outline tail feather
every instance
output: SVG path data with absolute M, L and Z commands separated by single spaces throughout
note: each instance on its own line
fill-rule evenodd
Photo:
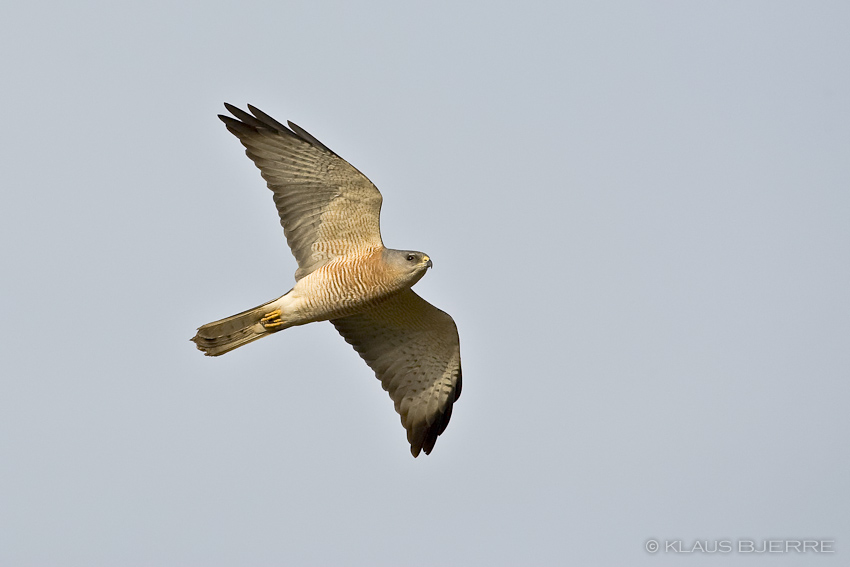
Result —
M 280 298 L 221 320 L 205 324 L 199 328 L 196 335 L 191 340 L 196 343 L 197 348 L 209 356 L 219 356 L 288 326 L 286 325 L 271 329 L 266 328 L 259 322 L 263 317 L 275 309 L 274 305 Z

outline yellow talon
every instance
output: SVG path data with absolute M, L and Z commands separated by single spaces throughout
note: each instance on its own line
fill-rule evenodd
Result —
M 260 322 L 265 329 L 273 329 L 279 327 L 281 327 L 284 323 L 281 318 L 282 311 L 278 309 L 269 313 L 260 320 Z
M 260 321 L 264 323 L 272 319 L 279 318 L 282 314 L 280 308 L 269 313 L 264 317 Z

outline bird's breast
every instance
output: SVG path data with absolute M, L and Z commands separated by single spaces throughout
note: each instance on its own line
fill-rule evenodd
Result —
M 336 258 L 298 281 L 293 291 L 299 298 L 299 319 L 304 318 L 305 322 L 339 318 L 360 312 L 382 301 L 405 287 L 395 274 L 383 264 L 380 253 L 360 256 Z

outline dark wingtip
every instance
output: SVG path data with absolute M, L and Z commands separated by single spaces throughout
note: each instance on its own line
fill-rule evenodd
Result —
M 281 132 L 289 132 L 289 129 L 271 116 L 250 104 L 246 105 L 252 114 L 263 123 L 276 129 Z
M 293 132 L 301 139 L 316 147 L 336 156 L 337 154 L 313 136 L 308 132 L 291 121 L 287 121 L 289 128 Z
M 418 427 L 408 431 L 408 441 L 410 444 L 411 453 L 415 459 L 422 451 L 426 455 L 430 455 L 439 437 L 446 429 L 450 421 L 452 414 L 454 400 L 450 400 L 443 412 L 439 414 L 431 424 L 421 428 Z
M 288 127 L 262 111 L 251 104 L 247 104 L 250 114 L 229 103 L 224 102 L 224 107 L 234 116 L 218 115 L 221 120 L 225 123 L 230 131 L 235 134 L 256 131 L 261 128 L 278 132 L 285 135 L 291 136 L 338 157 L 336 153 L 302 128 L 291 122 L 287 122 Z
M 219 119 L 223 122 L 229 131 L 236 136 L 240 138 L 245 135 L 257 132 L 256 128 L 232 117 L 223 115 L 218 115 Z

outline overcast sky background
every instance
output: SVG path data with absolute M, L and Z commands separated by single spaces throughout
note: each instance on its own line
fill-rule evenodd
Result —
M 11 566 L 192 566 L 673 565 L 683 556 L 643 550 L 647 541 L 834 539 L 833 555 L 690 554 L 689 565 L 846 565 L 850 554 L 850 32 L 850 4 L 843 2 L 319 2 L 6 2 L 0 10 L 2 64 L 0 342 L 0 564 Z M 412 459 L 399 418 L 374 375 L 328 323 L 294 328 L 216 359 L 204 358 L 189 341 L 198 326 L 275 298 L 291 287 L 296 265 L 286 245 L 270 194 L 240 145 L 216 118 L 224 102 L 255 105 L 282 121 L 294 120 L 366 174 L 384 193 L 382 232 L 387 246 L 426 251 L 435 265 L 415 290 L 454 317 L 460 329 L 464 387 L 450 423 L 431 455 Z

